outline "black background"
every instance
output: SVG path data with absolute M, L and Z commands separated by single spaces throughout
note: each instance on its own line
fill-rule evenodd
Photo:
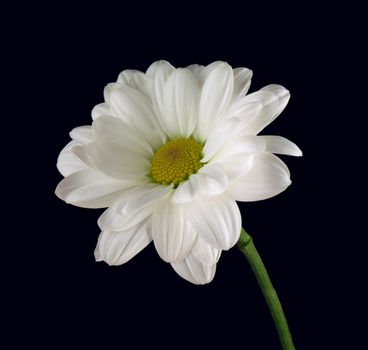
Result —
M 54 189 L 62 178 L 55 166 L 58 153 L 69 140 L 68 133 L 75 126 L 91 124 L 90 112 L 94 105 L 102 102 L 104 85 L 115 80 L 123 69 L 145 70 L 156 59 L 165 59 L 178 66 L 223 60 L 235 67 L 246 66 L 254 71 L 250 93 L 270 83 L 279 83 L 291 91 L 291 99 L 285 111 L 262 133 L 282 135 L 297 143 L 304 153 L 302 158 L 282 157 L 290 169 L 293 183 L 284 193 L 266 201 L 240 204 L 244 227 L 252 234 L 280 297 L 298 349 L 344 348 L 344 337 L 334 327 L 337 316 L 329 308 L 334 291 L 341 288 L 348 271 L 331 257 L 342 245 L 345 230 L 344 211 L 350 191 L 341 175 L 346 173 L 346 156 L 354 152 L 346 145 L 353 106 L 344 99 L 346 78 L 360 79 L 352 71 L 358 56 L 353 54 L 360 23 L 348 7 L 277 4 L 273 6 L 264 4 L 255 10 L 247 4 L 195 5 L 148 6 L 143 3 L 135 7 L 99 5 L 95 6 L 35 5 L 13 9 L 14 21 L 7 27 L 8 63 L 3 69 L 12 76 L 11 112 L 20 118 L 12 140 L 22 137 L 27 144 L 27 156 L 22 157 L 22 171 L 11 175 L 12 180 L 27 179 L 12 198 L 10 215 L 16 247 L 6 249 L 9 256 L 6 260 L 9 294 L 8 304 L 11 310 L 7 319 L 14 348 L 19 341 L 42 348 L 73 347 L 87 348 L 93 345 L 103 348 L 217 348 L 222 344 L 228 348 L 261 349 L 279 349 L 277 334 L 257 284 L 244 258 L 236 248 L 222 254 L 214 281 L 205 287 L 192 285 L 180 278 L 156 253 L 152 244 L 124 266 L 112 267 L 94 261 L 93 252 L 99 233 L 96 221 L 103 210 L 87 210 L 65 204 L 54 195 Z M 15 148 L 9 163 L 19 165 L 19 153 Z M 15 209 L 21 193 L 24 200 L 20 211 Z M 341 282 L 331 282 L 337 276 Z

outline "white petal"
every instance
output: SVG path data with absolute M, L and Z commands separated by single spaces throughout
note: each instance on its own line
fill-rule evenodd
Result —
M 265 150 L 266 145 L 263 139 L 258 136 L 250 135 L 242 135 L 235 137 L 227 142 L 212 160 L 219 161 L 224 159 L 228 156 L 246 154 L 255 154 Z
M 163 93 L 164 97 L 163 109 L 161 111 L 162 122 L 165 127 L 165 131 L 171 138 L 180 137 L 188 137 L 192 134 L 195 127 L 198 116 L 199 97 L 200 93 L 197 81 L 192 72 L 188 69 L 176 69 L 168 78 L 165 84 Z
M 87 147 L 88 149 L 88 145 L 75 145 L 71 150 L 71 152 L 79 161 L 88 166 L 88 168 L 91 168 L 95 170 L 99 171 L 94 165 L 88 154 Z
M 93 122 L 93 128 L 97 143 L 103 147 L 107 147 L 107 151 L 111 151 L 109 145 L 119 149 L 119 156 L 123 157 L 128 152 L 143 156 L 150 159 L 152 157 L 153 151 L 149 143 L 137 131 L 124 121 L 110 116 L 102 116 Z
M 253 166 L 247 173 L 230 184 L 228 188 L 228 192 L 236 201 L 256 201 L 272 197 L 278 194 L 287 188 L 291 183 L 290 178 L 290 174 L 287 167 L 279 158 L 268 152 L 263 152 L 254 157 Z
M 140 120 L 149 121 L 152 117 L 152 110 L 149 101 L 143 94 L 127 85 L 121 84 L 113 85 L 109 90 L 109 97 L 110 103 L 116 115 L 120 117 L 129 123 L 133 124 Z
M 290 98 L 290 92 L 282 86 L 277 84 L 271 84 L 261 88 L 261 91 L 267 91 L 271 92 L 277 96 L 279 102 L 279 106 L 280 110 L 278 112 L 277 116 L 280 114 L 287 104 Z
M 186 217 L 190 222 L 196 232 L 209 244 L 218 249 L 227 250 L 236 244 L 240 234 L 241 226 L 241 217 L 239 209 L 235 201 L 223 195 L 206 200 L 195 201 L 185 206 L 185 211 Z
M 172 203 L 177 204 L 182 204 L 190 202 L 196 198 L 198 196 L 200 188 L 200 180 L 198 175 L 196 174 L 192 174 L 188 179 L 188 180 L 181 183 L 179 185 L 175 191 L 171 199 Z
M 223 193 L 228 185 L 228 180 L 226 175 L 220 164 L 208 164 L 201 168 L 197 173 L 190 176 L 188 180 L 180 184 L 173 194 L 171 201 L 175 204 L 185 204 L 190 202 L 196 199 L 199 195 L 203 198 L 213 197 Z
M 73 148 L 82 144 L 87 144 L 90 142 L 94 141 L 94 137 L 93 132 L 91 126 L 83 126 L 75 128 L 71 131 L 70 135 L 73 140 L 66 145 L 60 153 L 57 162 L 57 167 L 61 174 L 65 177 L 71 174 L 76 172 L 87 168 L 86 163 L 76 156 L 73 151 Z
M 217 154 L 213 157 L 212 162 L 221 164 L 225 174 L 230 181 L 243 175 L 249 170 L 253 162 L 253 155 L 265 150 L 265 141 L 258 137 L 251 135 L 242 135 L 240 136 L 234 137 L 227 142 Z
M 246 95 L 247 92 L 250 86 L 252 75 L 253 74 L 251 70 L 247 68 L 236 68 L 233 70 L 234 78 L 234 88 L 232 100 L 234 101 L 235 100 L 242 96 Z
M 227 178 L 229 182 L 231 182 L 245 174 L 251 169 L 253 162 L 254 154 L 249 154 L 244 153 L 240 154 L 229 155 L 224 158 L 215 161 L 220 163 Z
M 109 209 L 113 217 L 117 213 L 124 216 L 125 214 L 124 209 L 128 203 L 136 198 L 138 193 L 139 194 L 146 189 L 151 187 L 150 178 L 144 178 L 140 182 L 132 183 L 131 182 L 131 186 L 126 186 L 117 200 L 113 204 Z M 101 228 L 106 230 L 110 230 L 113 228 L 108 228 L 103 226 Z
M 169 186 L 160 185 L 155 183 L 147 183 L 149 184 L 142 185 L 131 191 L 130 195 L 132 196 L 132 199 L 126 204 L 120 207 L 117 211 L 121 211 L 124 215 L 127 215 L 143 208 L 157 201 L 162 197 L 172 191 L 174 185 L 172 184 Z
M 170 198 L 164 198 L 156 208 L 152 217 L 152 234 L 155 246 L 158 253 L 162 259 L 168 262 L 180 261 L 187 257 L 192 248 L 196 238 L 196 234 L 185 218 L 182 206 L 171 204 Z
M 235 118 L 230 118 L 226 120 L 213 131 L 209 136 L 204 146 L 203 151 L 203 157 L 201 160 L 202 163 L 206 163 L 211 160 L 211 159 L 235 133 L 239 124 L 240 120 L 234 117 Z
M 154 63 L 147 69 L 146 75 L 151 78 L 151 88 L 152 102 L 155 113 L 159 117 L 164 108 L 164 86 L 168 77 L 175 69 L 169 62 L 162 60 Z M 162 128 L 165 127 L 161 123 L 161 118 L 157 118 Z
M 197 173 L 200 174 L 200 192 L 201 196 L 210 197 L 216 196 L 224 192 L 228 185 L 228 179 L 221 165 L 216 163 L 214 164 L 208 164 L 201 168 L 199 170 Z
M 289 101 L 290 95 L 289 91 L 279 85 L 269 85 L 256 92 L 244 97 L 249 101 L 258 101 L 262 103 L 262 109 L 255 119 L 247 126 L 245 132 L 248 134 L 257 134 L 273 121 L 282 111 L 285 107 Z
M 255 100 L 251 100 L 246 96 L 239 99 L 231 105 L 229 109 L 228 116 L 230 118 L 236 117 L 239 121 L 238 123 L 236 132 L 240 134 L 244 134 L 247 129 L 246 129 L 252 122 L 256 120 L 257 116 L 259 115 L 261 111 L 263 106 L 262 102 Z M 270 94 L 266 93 L 268 96 Z
M 110 206 L 120 195 L 120 192 L 114 192 L 107 195 L 99 197 L 100 198 L 93 199 L 93 201 L 89 200 L 84 202 L 72 203 L 70 203 L 78 207 L 94 209 L 102 208 L 106 208 Z
M 148 173 L 151 165 L 150 159 L 151 159 L 153 152 L 152 148 L 149 144 L 137 131 L 124 121 L 110 116 L 101 116 L 93 122 L 93 128 L 96 138 L 96 142 L 88 144 L 86 147 L 88 155 L 94 165 L 101 171 L 106 174 L 115 178 L 126 179 L 143 176 Z
M 68 203 L 78 206 L 90 208 L 99 207 L 100 203 L 99 200 L 104 197 L 112 194 L 116 194 L 127 186 L 125 182 L 110 178 L 91 169 L 85 169 L 74 173 L 64 178 L 58 185 L 54 193 L 61 199 Z
M 204 68 L 204 66 L 203 65 L 193 64 L 186 67 L 186 68 L 192 71 L 193 73 L 196 77 L 198 80 L 198 76 Z
M 285 138 L 280 136 L 259 136 L 265 141 L 266 147 L 266 151 L 270 152 L 271 153 L 281 154 L 293 156 L 302 156 L 302 152 L 296 144 Z
M 155 204 L 148 205 L 140 210 L 135 211 L 128 214 L 124 214 L 118 211 L 122 207 L 133 197 L 130 194 L 133 192 L 130 190 L 125 190 L 114 202 L 98 219 L 98 224 L 101 230 L 112 231 L 120 231 L 128 229 L 138 224 L 143 221 L 150 216 L 155 208 Z
M 215 68 L 208 76 L 203 85 L 199 109 L 199 119 L 198 128 L 195 135 L 202 141 L 206 140 L 207 137 L 216 126 L 222 118 L 224 119 L 230 104 L 233 92 L 234 81 L 232 67 L 225 63 L 222 63 Z
M 149 244 L 152 239 L 150 232 L 150 224 L 149 220 L 147 220 L 129 229 L 121 231 L 104 231 L 100 234 L 95 251 L 95 255 L 96 261 L 104 261 L 110 265 L 120 265 L 126 263 Z
M 170 73 L 176 68 L 167 61 L 165 60 L 158 60 L 150 65 L 146 71 L 146 75 L 151 78 L 155 78 L 158 75 L 166 75 L 166 76 Z
M 73 129 L 70 133 L 70 137 L 81 144 L 87 144 L 94 141 L 95 139 L 92 128 L 93 127 L 89 125 L 87 126 L 81 126 Z
M 117 116 L 121 117 L 121 118 L 129 123 L 134 123 L 136 119 L 144 117 L 144 118 L 149 120 L 151 116 L 152 112 L 150 108 L 149 101 L 143 94 L 127 85 L 121 84 L 117 85 L 113 85 L 109 92 L 109 97 L 110 103 Z
M 153 110 L 152 102 L 148 98 L 138 91 L 124 84 L 108 84 L 113 86 L 108 91 L 110 103 L 114 112 L 113 115 L 118 117 L 134 127 L 138 132 L 139 130 L 140 137 L 145 139 L 155 148 L 161 145 L 163 136 L 157 120 Z
M 114 113 L 111 107 L 108 103 L 103 103 L 96 105 L 92 110 L 91 115 L 92 113 L 92 118 L 93 120 L 103 115 L 113 115 Z
M 216 270 L 216 264 L 210 265 L 203 264 L 199 260 L 195 258 L 193 254 L 190 254 L 184 261 L 176 262 L 171 264 L 174 270 L 183 278 L 191 283 L 199 285 L 206 284 L 212 281 L 214 277 Z
M 147 76 L 142 72 L 138 70 L 123 70 L 119 75 L 117 81 L 119 83 L 123 83 L 145 95 L 148 98 L 150 98 L 149 85 L 148 86 Z
M 197 78 L 199 82 L 200 87 L 202 87 L 204 83 L 207 79 L 208 77 L 217 67 L 226 63 L 222 61 L 216 61 L 202 68 L 199 72 Z
M 193 247 L 192 253 L 191 254 L 199 261 L 203 264 L 206 265 L 212 265 L 217 263 L 219 259 L 221 254 L 221 250 L 215 248 L 208 244 L 199 236 L 198 236 L 196 241 Z
M 124 87 L 123 86 L 123 84 L 119 83 L 108 83 L 104 88 L 104 89 L 103 93 L 105 102 L 111 106 L 112 107 L 111 110 L 112 111 L 114 112 L 114 109 L 111 104 L 111 94 L 112 90 L 120 88 Z
M 123 180 L 127 180 L 140 179 L 148 174 L 151 166 L 150 161 L 143 157 L 128 151 L 121 153 L 119 152 L 124 148 L 114 147 L 117 145 L 111 144 L 108 150 L 105 144 L 103 147 L 95 142 L 86 145 L 88 157 L 90 159 L 92 166 L 104 174 L 113 178 Z
M 79 143 L 73 140 L 66 145 L 60 153 L 57 160 L 57 167 L 60 173 L 65 177 L 71 174 L 76 172 L 87 168 L 87 165 L 83 162 L 77 157 L 75 155 L 72 151 L 73 147 L 77 146 L 80 144 Z

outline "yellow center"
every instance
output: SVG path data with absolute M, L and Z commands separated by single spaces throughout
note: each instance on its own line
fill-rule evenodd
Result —
M 191 175 L 197 172 L 203 165 L 200 161 L 202 154 L 203 145 L 199 144 L 192 138 L 185 139 L 183 138 L 178 138 L 170 141 L 157 150 L 153 157 L 152 162 L 151 173 L 154 180 L 159 183 L 167 185 L 172 183 L 176 186 L 181 182 L 186 180 Z

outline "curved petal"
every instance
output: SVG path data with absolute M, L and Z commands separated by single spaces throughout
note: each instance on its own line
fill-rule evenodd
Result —
M 200 179 L 198 175 L 196 174 L 192 174 L 188 179 L 188 180 L 181 183 L 179 185 L 171 198 L 172 203 L 175 204 L 181 204 L 188 203 L 196 199 L 199 194 L 200 186 Z
M 150 231 L 150 221 L 146 220 L 126 230 L 113 232 L 109 231 L 104 231 L 100 234 L 96 248 L 94 253 L 96 261 L 104 261 L 110 265 L 120 265 L 125 263 L 146 247 L 150 243 L 152 239 Z
M 228 185 L 228 179 L 221 165 L 215 163 L 213 164 L 208 164 L 203 167 L 199 169 L 198 173 L 200 176 L 200 192 L 201 196 L 207 197 L 211 197 L 216 196 L 224 192 Z
M 99 103 L 101 104 L 97 104 L 92 110 L 91 115 L 93 120 L 103 115 L 113 115 L 114 113 L 114 112 L 111 107 L 108 103 Z
M 108 91 L 109 101 L 112 108 L 115 112 L 115 115 L 120 117 L 127 122 L 133 124 L 140 121 L 145 122 L 149 122 L 152 118 L 152 110 L 149 101 L 143 94 L 127 85 L 121 84 L 112 84 L 111 88 Z
M 143 177 L 149 172 L 150 166 L 150 159 L 152 151 L 149 145 L 144 143 L 144 140 L 140 140 L 138 136 L 125 122 L 116 118 L 107 116 L 102 116 L 93 123 L 96 140 L 85 145 L 76 145 L 72 147 L 71 152 L 77 159 L 91 168 L 113 178 L 124 180 L 137 181 Z
M 145 95 L 148 98 L 150 98 L 149 85 L 148 86 L 147 76 L 142 72 L 138 70 L 123 70 L 119 75 L 117 81 L 119 83 L 123 83 Z
M 250 86 L 253 73 L 250 69 L 246 68 L 235 68 L 234 70 L 233 68 L 234 82 L 234 89 L 232 99 L 233 101 L 246 94 Z
M 296 144 L 285 138 L 280 136 L 258 136 L 265 141 L 266 147 L 266 151 L 270 152 L 271 153 L 282 154 L 292 156 L 302 156 L 302 152 Z
M 276 118 L 283 110 L 286 106 L 290 98 L 290 93 L 287 89 L 280 85 L 276 84 L 270 84 L 260 89 L 260 91 L 268 91 L 272 93 L 277 97 L 279 104 L 279 108 L 278 112 L 275 117 Z
M 207 200 L 195 201 L 185 207 L 185 214 L 187 219 L 193 227 L 196 232 L 210 245 L 218 249 L 227 250 L 234 246 L 238 240 L 241 228 L 241 217 L 239 209 L 235 201 L 225 195 L 221 195 Z
M 71 152 L 77 159 L 88 167 L 98 171 L 100 170 L 94 166 L 92 159 L 91 160 L 89 156 L 87 151 L 88 145 L 79 145 L 79 144 L 72 147 Z
M 254 154 L 249 154 L 244 153 L 242 154 L 237 154 L 229 155 L 218 161 L 222 168 L 229 182 L 231 182 L 245 174 L 251 169 L 253 162 Z
M 152 157 L 153 151 L 151 146 L 137 131 L 124 121 L 114 117 L 108 116 L 102 116 L 93 122 L 93 129 L 96 138 L 96 142 L 109 152 L 114 151 L 110 148 L 114 147 L 119 154 L 120 158 L 128 152 L 150 159 Z
M 290 97 L 290 92 L 283 87 L 279 85 L 269 85 L 256 92 L 246 96 L 244 99 L 247 101 L 258 101 L 262 103 L 262 109 L 254 120 L 244 129 L 247 134 L 252 134 L 256 135 L 268 125 L 280 114 L 287 104 Z
M 109 219 L 119 214 L 121 216 L 125 216 L 131 213 L 131 211 L 125 212 L 124 209 L 127 205 L 129 203 L 135 199 L 139 194 L 147 189 L 152 189 L 151 185 L 149 178 L 144 178 L 139 181 L 135 181 L 130 183 L 125 186 L 124 190 L 120 192 L 120 196 L 113 203 L 108 210 L 109 213 L 105 212 L 103 215 L 107 215 L 106 219 Z M 101 225 L 101 230 L 116 230 L 116 227 L 108 226 L 108 220 L 107 221 L 107 226 Z M 137 212 L 148 205 L 152 205 L 154 201 L 149 201 L 147 204 L 141 207 L 137 210 Z
M 146 75 L 151 79 L 151 94 L 153 107 L 156 114 L 159 117 L 164 108 L 164 86 L 168 77 L 175 69 L 169 62 L 162 60 L 155 62 L 147 69 Z M 163 130 L 164 127 L 161 122 L 161 119 L 158 117 L 158 120 Z
M 123 84 L 117 83 L 108 83 L 104 88 L 103 93 L 105 102 L 111 106 L 112 108 L 111 101 L 111 93 L 114 89 L 118 89 L 123 87 Z M 113 108 L 110 109 L 114 112 L 115 109 Z
M 133 124 L 141 121 L 144 122 L 149 122 L 153 119 L 153 115 L 149 100 L 141 93 L 137 90 L 127 85 L 121 84 L 111 84 L 108 93 L 110 104 L 116 116 L 120 117 L 128 123 Z
M 70 133 L 70 137 L 81 144 L 87 144 L 94 141 L 95 137 L 93 133 L 92 126 L 88 125 L 89 126 L 81 126 L 73 129 Z
M 91 166 L 97 169 L 104 174 L 115 179 L 128 180 L 140 179 L 146 176 L 149 172 L 151 164 L 147 159 L 130 152 L 120 153 L 123 148 L 115 147 L 114 149 L 114 144 L 109 145 L 110 149 L 108 150 L 95 142 L 93 142 L 83 147 L 86 147 L 87 155 L 91 163 Z
M 151 165 L 150 161 L 153 151 L 150 145 L 128 124 L 122 120 L 109 116 L 101 116 L 93 122 L 93 128 L 96 138 L 96 142 L 92 142 L 85 146 L 91 166 L 97 168 L 102 172 L 109 176 L 120 179 L 128 179 L 141 177 L 148 173 Z
M 265 150 L 265 144 L 264 140 L 257 136 L 249 135 L 242 135 L 234 138 L 227 142 L 219 152 L 213 158 L 211 162 L 220 163 L 228 179 L 231 181 L 245 174 L 251 167 L 253 163 L 253 158 L 255 154 Z
M 204 82 L 206 81 L 208 77 L 219 65 L 226 64 L 225 62 L 221 61 L 215 61 L 204 67 L 201 69 L 200 69 L 199 73 L 197 76 L 197 78 L 199 82 L 199 86 L 202 87 L 203 87 Z
M 228 140 L 232 138 L 238 127 L 240 120 L 234 117 L 235 118 L 230 118 L 224 121 L 221 126 L 218 126 L 209 136 L 204 146 L 203 151 L 203 157 L 201 160 L 202 163 L 206 163 L 211 160 L 211 159 L 223 146 Z
M 246 129 L 257 117 L 261 111 L 263 106 L 262 102 L 255 100 L 251 100 L 246 96 L 239 99 L 230 106 L 228 114 L 229 118 L 237 118 L 239 121 L 236 127 L 236 132 L 240 134 L 244 134 L 247 129 Z
M 107 94 L 113 111 L 113 115 L 118 117 L 135 128 L 144 139 L 146 139 L 155 149 L 162 144 L 163 137 L 161 129 L 158 124 L 151 102 L 148 98 L 138 91 L 124 84 L 109 84 L 110 88 L 108 90 Z
M 127 215 L 136 211 L 140 210 L 145 207 L 157 201 L 162 197 L 172 191 L 174 185 L 172 184 L 169 186 L 160 185 L 155 183 L 149 183 L 138 187 L 131 191 L 130 194 L 132 198 L 125 204 L 118 209 L 123 215 Z
M 82 144 L 87 144 L 94 141 L 94 137 L 93 132 L 91 126 L 82 126 L 73 129 L 70 133 L 70 135 L 73 140 L 66 145 L 59 154 L 57 162 L 57 167 L 60 173 L 65 177 L 71 174 L 84 169 L 88 167 L 85 162 L 76 156 L 73 151 L 73 148 Z
M 199 236 L 198 236 L 191 253 L 195 258 L 203 264 L 206 265 L 212 265 L 217 263 L 221 255 L 221 250 L 215 248 L 208 244 Z
M 57 167 L 60 173 L 65 177 L 72 174 L 76 172 L 87 168 L 87 165 L 83 162 L 74 154 L 72 150 L 73 148 L 74 147 L 79 145 L 79 143 L 73 140 L 68 143 L 62 150 L 59 155 L 57 161 Z
M 146 72 L 146 75 L 151 78 L 155 78 L 159 75 L 160 76 L 165 76 L 167 77 L 174 69 L 175 71 L 175 67 L 165 60 L 158 60 L 151 64 L 148 68 Z
M 104 231 L 121 231 L 126 230 L 134 226 L 139 224 L 151 215 L 155 208 L 155 204 L 148 205 L 141 209 L 124 215 L 123 213 L 119 212 L 119 209 L 125 205 L 131 196 L 132 191 L 128 190 L 123 192 L 107 210 L 99 217 L 98 222 L 99 227 Z
M 228 179 L 221 165 L 217 163 L 212 164 L 207 164 L 195 174 L 191 175 L 188 180 L 180 184 L 172 196 L 171 201 L 174 204 L 186 204 L 195 200 L 200 195 L 202 199 L 219 195 L 225 191 L 228 184 Z
M 188 69 L 176 69 L 168 78 L 165 84 L 163 93 L 164 99 L 163 108 L 160 116 L 166 132 L 171 138 L 178 137 L 188 137 L 192 134 L 197 122 L 200 91 L 196 80 L 192 72 Z
M 204 66 L 203 65 L 193 64 L 186 67 L 186 68 L 192 71 L 192 72 L 196 77 L 197 80 L 198 78 L 198 77 L 201 72 L 204 68 Z M 198 81 L 199 83 L 199 80 Z
M 90 208 L 100 207 L 104 207 L 105 205 L 100 206 L 100 199 L 113 194 L 117 196 L 119 191 L 123 190 L 126 186 L 126 182 L 111 178 L 99 173 L 92 169 L 84 169 L 67 176 L 59 183 L 54 193 L 61 199 L 68 203 L 78 206 Z M 108 196 L 110 199 L 115 197 Z
M 237 179 L 229 185 L 228 192 L 236 201 L 254 201 L 266 199 L 274 196 L 285 190 L 291 183 L 290 174 L 287 167 L 279 158 L 268 152 L 263 152 L 254 157 L 253 167 L 243 176 Z
M 202 263 L 191 253 L 184 261 L 176 262 L 171 264 L 176 273 L 186 280 L 194 284 L 201 285 L 206 284 L 212 281 L 214 277 L 216 270 L 216 264 L 211 265 L 207 265 Z
M 199 117 L 198 126 L 195 134 L 199 140 L 204 141 L 211 132 L 216 126 L 219 121 L 224 118 L 228 110 L 231 100 L 233 92 L 234 82 L 232 67 L 225 63 L 221 63 L 209 74 L 203 85 L 199 108 Z
M 213 159 L 213 161 L 219 161 L 226 160 L 226 157 L 234 155 L 251 154 L 256 154 L 260 152 L 265 150 L 265 141 L 261 137 L 252 135 L 240 135 L 229 140 L 216 155 Z
M 160 205 L 158 205 L 152 216 L 152 235 L 155 246 L 158 253 L 163 260 L 169 262 L 180 261 L 187 257 L 191 250 L 196 239 L 196 234 L 185 218 L 184 214 L 183 207 L 179 205 L 175 205 L 171 203 L 169 198 L 162 200 Z

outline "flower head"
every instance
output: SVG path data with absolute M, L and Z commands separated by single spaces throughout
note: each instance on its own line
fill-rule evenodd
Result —
M 64 178 L 57 187 L 56 194 L 68 203 L 81 207 L 96 208 L 109 207 L 98 220 L 101 231 L 95 252 L 96 260 L 118 265 L 125 263 L 153 241 L 160 258 L 171 264 L 178 274 L 192 283 L 204 284 L 212 281 L 221 251 L 230 249 L 238 240 L 241 228 L 241 217 L 236 201 L 256 201 L 274 196 L 286 189 L 291 183 L 288 168 L 274 153 L 300 156 L 301 152 L 295 144 L 279 136 L 257 136 L 260 132 L 280 114 L 289 100 L 289 92 L 280 85 L 269 85 L 254 93 L 246 95 L 253 72 L 246 68 L 233 68 L 224 62 L 215 62 L 207 66 L 194 65 L 176 69 L 167 61 L 159 61 L 152 64 L 145 73 L 134 70 L 125 70 L 119 76 L 117 82 L 107 85 L 104 92 L 105 102 L 95 106 L 92 112 L 93 126 L 82 126 L 70 131 L 72 141 L 61 151 L 57 165 Z

